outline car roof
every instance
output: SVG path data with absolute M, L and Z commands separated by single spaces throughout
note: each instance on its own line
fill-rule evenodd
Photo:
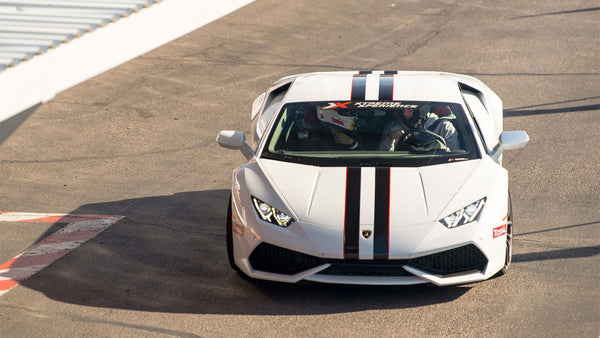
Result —
M 427 101 L 462 102 L 459 86 L 460 82 L 483 92 L 485 85 L 478 80 L 464 75 L 439 72 L 407 71 L 344 71 L 342 72 L 325 72 L 300 74 L 286 77 L 281 79 L 273 85 L 277 86 L 287 83 L 292 83 L 285 98 L 285 102 L 301 102 L 318 101 L 349 100 L 356 99 L 353 95 L 353 81 L 358 77 L 362 78 L 366 88 L 366 94 L 362 101 L 385 100 L 379 97 L 379 85 L 382 78 L 392 78 L 393 83 L 392 88 L 393 93 L 391 99 L 395 101 Z M 385 98 L 389 100 L 390 96 Z

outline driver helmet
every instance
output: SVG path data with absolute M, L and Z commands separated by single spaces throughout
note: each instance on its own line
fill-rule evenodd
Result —
M 439 118 L 448 117 L 451 115 L 452 115 L 452 111 L 449 106 L 437 106 L 434 111 L 434 112 Z
M 317 116 L 320 121 L 329 125 L 346 130 L 352 131 L 356 129 L 356 123 L 357 117 L 351 111 L 346 109 L 342 110 L 326 109 L 319 109 Z
M 400 113 L 400 116 L 407 122 L 409 126 L 419 125 L 421 121 L 421 113 L 419 109 L 415 108 L 403 108 L 406 109 L 411 109 L 413 112 L 412 116 L 407 119 L 403 114 L 404 113 Z

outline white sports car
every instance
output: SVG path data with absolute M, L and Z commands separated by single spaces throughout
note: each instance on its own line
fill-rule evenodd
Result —
M 503 131 L 503 111 L 501 99 L 476 78 L 455 74 L 431 72 L 362 71 L 300 74 L 280 79 L 254 101 L 251 117 L 251 136 L 247 144 L 245 134 L 239 131 L 220 131 L 216 141 L 223 147 L 240 150 L 249 161 L 234 170 L 226 233 L 229 261 L 233 269 L 247 277 L 292 283 L 303 280 L 331 283 L 392 285 L 426 283 L 446 285 L 481 281 L 506 271 L 510 264 L 512 251 L 512 218 L 507 172 L 502 166 L 502 150 L 524 147 L 530 139 L 524 131 Z

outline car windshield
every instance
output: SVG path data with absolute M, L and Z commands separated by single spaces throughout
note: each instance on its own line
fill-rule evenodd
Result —
M 456 103 L 412 101 L 408 102 L 392 101 L 346 101 L 344 102 L 313 102 L 289 103 L 283 106 L 266 140 L 261 157 L 266 158 L 322 166 L 420 166 L 468 160 L 480 158 L 469 124 L 462 106 Z

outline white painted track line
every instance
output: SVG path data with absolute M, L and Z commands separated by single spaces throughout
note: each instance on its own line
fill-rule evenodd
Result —
M 54 214 L 21 213 L 1 212 L 0 217 L 0 222 L 16 222 L 29 223 L 34 222 L 59 223 L 63 220 L 78 220 L 67 225 L 6 262 L 0 265 L 0 296 L 8 292 L 22 281 L 32 276 L 43 269 L 108 228 L 120 220 L 124 216 L 96 215 Z

